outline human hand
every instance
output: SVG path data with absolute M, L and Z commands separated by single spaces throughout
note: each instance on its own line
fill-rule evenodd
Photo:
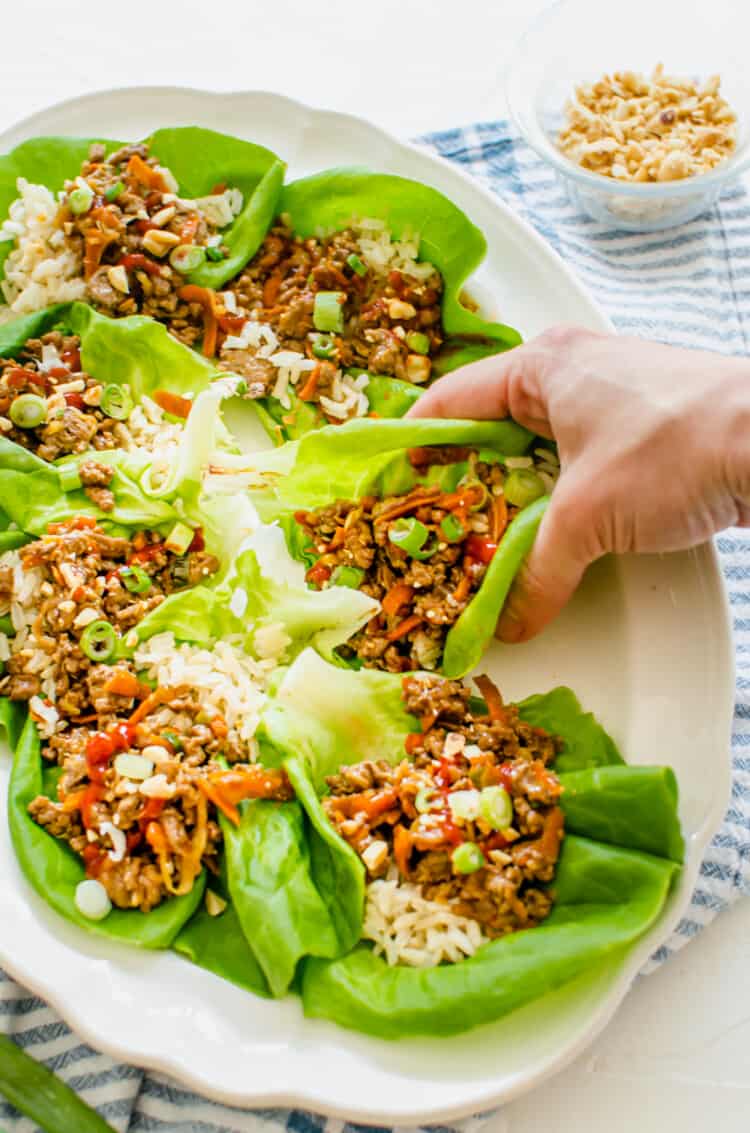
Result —
M 411 409 L 409 416 L 496 419 L 510 416 L 536 433 L 557 440 L 562 472 L 531 553 L 507 600 L 498 628 L 498 637 L 507 642 L 525 641 L 539 633 L 567 603 L 589 564 L 606 553 L 677 551 L 699 544 L 728 525 L 750 526 L 750 360 L 658 345 L 641 339 L 598 334 L 571 327 L 558 327 L 501 356 L 491 357 L 458 370 L 437 382 Z

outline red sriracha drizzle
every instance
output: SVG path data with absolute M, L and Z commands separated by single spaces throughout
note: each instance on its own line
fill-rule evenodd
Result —
M 492 559 L 497 549 L 498 544 L 487 538 L 473 533 L 467 539 L 465 545 L 466 554 L 472 559 L 487 565 Z
M 443 799 L 443 813 L 441 817 L 441 826 L 446 840 L 455 846 L 459 845 L 466 840 L 464 833 L 454 822 L 449 802 L 450 789 L 454 780 L 451 773 L 455 766 L 454 761 L 445 756 L 441 756 L 439 766 L 434 778 Z

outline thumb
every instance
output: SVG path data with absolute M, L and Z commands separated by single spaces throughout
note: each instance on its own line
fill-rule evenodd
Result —
M 550 505 L 540 525 L 534 545 L 511 589 L 499 620 L 495 636 L 507 643 L 524 642 L 539 634 L 560 612 L 570 599 L 580 582 L 585 569 L 599 554 L 591 548 L 580 510 L 566 503 L 562 480 L 552 497 Z

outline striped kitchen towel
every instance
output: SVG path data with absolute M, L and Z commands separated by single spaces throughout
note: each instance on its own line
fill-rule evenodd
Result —
M 725 194 L 716 210 L 676 230 L 644 236 L 613 232 L 576 212 L 556 176 L 520 141 L 506 123 L 486 123 L 424 137 L 422 143 L 467 169 L 511 204 L 554 246 L 596 295 L 620 330 L 682 345 L 747 355 L 750 312 L 750 200 L 741 186 Z M 363 1127 L 298 1111 L 280 1110 L 241 1111 L 207 1101 L 165 1078 L 118 1063 L 81 1043 L 50 1008 L 0 973 L 0 1029 L 58 1074 L 121 1133 L 358 1133 Z M 734 613 L 737 657 L 737 695 L 733 739 L 734 779 L 731 803 L 723 826 L 709 848 L 689 913 L 649 967 L 666 959 L 742 893 L 750 894 L 750 535 L 734 530 L 717 541 Z M 0 1128 L 10 1133 L 33 1133 L 35 1126 L 0 1101 Z M 485 1121 L 481 1116 L 450 1127 L 478 1133 Z

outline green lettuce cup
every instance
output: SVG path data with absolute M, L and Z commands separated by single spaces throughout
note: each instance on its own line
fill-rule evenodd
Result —
M 668 767 L 626 766 L 612 741 L 592 716 L 583 711 L 570 689 L 558 688 L 518 704 L 521 719 L 562 736 L 563 748 L 552 767 L 563 789 L 559 800 L 565 817 L 565 836 L 552 886 L 555 905 L 542 924 L 485 942 L 467 960 L 425 968 L 390 965 L 366 941 L 335 961 L 308 958 L 303 964 L 301 990 L 305 1012 L 378 1037 L 395 1038 L 411 1035 L 446 1036 L 496 1019 L 583 974 L 593 966 L 620 959 L 658 918 L 679 871 L 683 855 L 674 775 Z M 264 727 L 316 829 L 328 822 L 320 798 L 326 794 L 326 777 L 363 760 L 384 760 L 395 765 L 404 758 L 404 742 L 418 725 L 404 710 L 400 678 L 388 674 L 332 672 L 315 652 L 307 651 L 290 667 L 265 717 Z M 361 890 L 353 886 L 337 894 L 349 917 L 362 917 Z M 364 866 L 348 844 L 338 839 L 342 862 L 351 869 Z
M 380 222 L 392 240 L 416 243 L 419 262 L 432 264 L 441 274 L 443 287 L 440 300 L 442 345 L 431 361 L 431 373 L 438 376 L 476 359 L 512 348 L 522 341 L 518 332 L 505 324 L 484 318 L 467 298 L 471 276 L 484 258 L 487 243 L 482 233 L 461 210 L 436 189 L 412 180 L 359 168 L 333 168 L 285 185 L 278 207 L 283 221 L 301 239 L 339 232 L 361 221 L 369 225 Z M 287 406 L 272 396 L 262 400 L 266 426 L 273 436 L 294 440 L 327 422 L 319 404 L 299 398 L 296 389 L 289 388 Z M 402 417 L 421 394 L 420 384 L 370 372 L 364 391 L 368 414 L 376 418 Z M 349 368 L 345 372 L 355 377 L 367 371 Z M 364 267 L 355 254 L 355 269 Z M 425 351 L 426 344 L 415 347 Z
M 285 533 L 291 555 L 306 566 L 308 583 L 324 588 L 337 578 L 381 601 L 382 622 L 371 626 L 339 656 L 349 664 L 398 669 L 430 668 L 452 677 L 461 676 L 476 665 L 491 637 L 511 584 L 530 549 L 547 503 L 554 457 L 550 449 L 533 449 L 533 435 L 512 421 L 486 422 L 408 419 L 372 422 L 353 421 L 341 428 L 329 427 L 265 455 L 217 457 L 214 480 L 249 484 L 254 503 L 266 520 L 278 520 Z M 403 555 L 396 559 L 392 546 L 403 549 Z
M 239 190 L 243 196 L 243 207 L 222 233 L 222 242 L 227 250 L 226 256 L 217 262 L 208 261 L 184 275 L 189 282 L 201 287 L 218 288 L 234 275 L 257 250 L 276 211 L 284 173 L 284 163 L 273 153 L 264 147 L 214 131 L 197 127 L 174 127 L 157 130 L 144 140 L 151 152 L 176 180 L 178 193 L 186 198 L 200 198 L 211 193 L 217 184 L 223 183 Z M 12 203 L 18 196 L 18 179 L 44 187 L 55 195 L 62 189 L 65 181 L 76 179 L 93 143 L 102 143 L 108 154 L 126 143 L 112 139 L 90 138 L 42 137 L 25 141 L 0 158 L 0 218 L 5 218 Z M 0 266 L 4 264 L 13 247 L 13 241 L 7 240 L 0 244 Z

